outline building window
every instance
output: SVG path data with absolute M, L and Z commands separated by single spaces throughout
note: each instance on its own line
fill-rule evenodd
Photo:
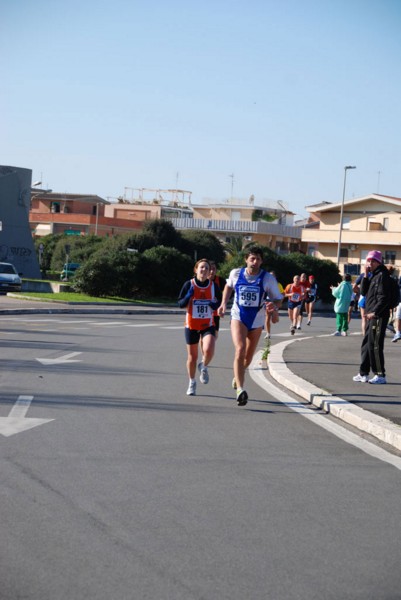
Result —
M 396 256 L 396 252 L 394 251 L 385 251 L 384 262 L 387 264 L 395 264 Z
M 344 266 L 344 274 L 357 275 L 359 275 L 361 267 L 360 264 L 354 264 L 346 263 Z
M 342 229 L 350 229 L 350 217 L 347 216 L 343 216 L 342 227 Z
M 368 217 L 368 231 L 378 231 L 383 229 L 383 228 L 382 224 L 373 217 Z
M 340 257 L 343 258 L 348 258 L 348 248 L 346 247 L 342 247 L 340 250 Z
M 383 220 L 383 230 L 388 231 L 389 219 L 388 217 L 384 217 Z

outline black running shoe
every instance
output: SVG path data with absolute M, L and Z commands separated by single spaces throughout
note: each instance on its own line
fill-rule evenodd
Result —
M 245 406 L 247 403 L 248 399 L 248 395 L 246 391 L 244 390 L 237 395 L 237 402 L 238 406 Z

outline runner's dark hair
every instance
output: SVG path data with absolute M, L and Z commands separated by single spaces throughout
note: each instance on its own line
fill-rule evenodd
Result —
M 264 256 L 263 255 L 263 251 L 261 247 L 256 245 L 255 245 L 246 249 L 245 254 L 245 258 L 247 258 L 251 255 L 259 255 L 263 261 Z

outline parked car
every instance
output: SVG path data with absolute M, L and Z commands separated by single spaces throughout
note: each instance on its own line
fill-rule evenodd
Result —
M 63 267 L 63 269 L 61 273 L 60 278 L 61 281 L 65 281 L 71 278 L 75 275 L 75 273 L 77 270 L 81 265 L 77 263 L 65 263 Z
M 22 284 L 21 279 L 17 271 L 14 266 L 10 263 L 0 263 L 0 294 L 5 294 L 8 292 L 20 292 Z

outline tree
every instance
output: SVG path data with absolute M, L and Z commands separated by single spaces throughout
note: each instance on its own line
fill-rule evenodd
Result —
M 73 283 L 73 288 L 77 291 L 98 297 L 113 296 L 129 298 L 133 297 L 138 288 L 137 273 L 137 268 L 140 261 L 138 255 L 130 253 L 126 249 L 108 253 L 99 253 L 88 259 L 82 267 L 78 271 Z
M 186 243 L 182 251 L 189 255 L 194 261 L 204 258 L 208 258 L 214 260 L 218 266 L 225 261 L 225 253 L 223 245 L 215 235 L 208 231 L 202 230 L 187 230 L 181 235 Z
M 147 250 L 141 255 L 137 270 L 137 281 L 139 289 L 139 293 L 143 296 L 150 296 L 170 298 L 176 298 L 178 295 L 183 283 L 193 275 L 193 262 L 187 255 L 180 253 L 177 249 L 161 246 Z
M 88 236 L 72 236 L 62 235 L 58 237 L 53 249 L 50 266 L 53 271 L 61 270 L 66 260 L 66 255 L 65 246 L 68 245 L 70 249 L 68 258 L 69 262 L 73 262 L 82 264 L 103 244 L 103 239 L 99 236 L 90 235 Z

